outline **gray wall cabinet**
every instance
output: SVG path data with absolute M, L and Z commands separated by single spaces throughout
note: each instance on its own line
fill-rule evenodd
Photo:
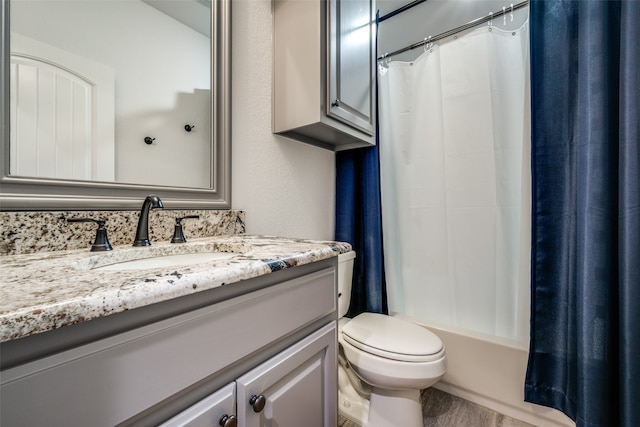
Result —
M 337 421 L 337 364 L 335 259 L 277 272 L 241 283 L 203 292 L 224 293 L 236 287 L 247 291 L 202 307 L 206 295 L 194 295 L 192 299 L 199 307 L 179 314 L 43 357 L 3 370 L 0 377 L 0 425 L 104 426 L 123 425 L 156 425 L 166 422 L 168 426 L 218 425 L 223 416 L 235 416 L 239 426 L 264 425 L 264 418 L 281 427 L 316 426 L 333 426 Z M 263 396 L 265 405 L 261 412 L 255 412 L 250 402 L 253 395 Z
M 375 144 L 376 89 L 375 80 L 375 0 L 274 0 L 274 42 L 273 131 L 284 136 L 326 148 L 337 150 L 370 146 Z

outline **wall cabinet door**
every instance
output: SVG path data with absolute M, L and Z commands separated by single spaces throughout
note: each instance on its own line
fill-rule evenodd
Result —
M 337 376 L 336 329 L 335 322 L 332 322 L 246 374 L 237 380 L 237 404 L 239 427 L 258 427 L 268 425 L 282 427 L 334 427 L 337 422 Z
M 234 425 L 233 422 L 236 418 L 236 400 L 235 382 L 220 389 L 182 412 L 164 423 L 159 427 L 199 427 L 226 426 Z
M 327 31 L 330 36 L 328 43 L 328 67 L 327 114 L 370 135 L 375 134 L 375 27 L 375 0 L 328 0 L 328 10 Z

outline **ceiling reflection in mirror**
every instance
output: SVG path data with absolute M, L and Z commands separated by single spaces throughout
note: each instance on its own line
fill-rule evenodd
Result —
M 10 176 L 196 188 L 212 187 L 211 83 L 210 2 L 202 0 L 45 0 L 11 1 L 10 66 Z

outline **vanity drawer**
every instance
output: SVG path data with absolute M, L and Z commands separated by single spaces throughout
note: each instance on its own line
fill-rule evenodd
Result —
M 0 419 L 1 425 L 34 425 L 103 426 L 118 424 L 206 378 L 211 378 L 241 360 L 260 353 L 271 345 L 322 318 L 333 315 L 336 309 L 335 286 L 335 268 L 328 268 L 219 303 L 10 369 L 2 372 Z

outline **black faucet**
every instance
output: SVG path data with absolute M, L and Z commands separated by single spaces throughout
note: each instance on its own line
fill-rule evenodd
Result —
M 157 208 L 163 208 L 163 204 L 160 198 L 156 195 L 148 195 L 145 199 L 142 206 L 137 227 L 135 240 L 132 246 L 147 246 L 151 245 L 148 234 L 148 218 L 150 209 Z

